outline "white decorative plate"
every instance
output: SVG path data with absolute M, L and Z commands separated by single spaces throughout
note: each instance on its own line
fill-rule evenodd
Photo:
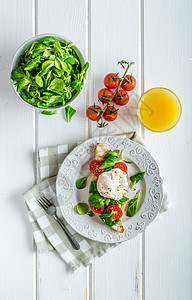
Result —
M 124 137 L 106 136 L 102 137 L 97 137 L 90 139 L 73 149 L 73 150 L 64 160 L 58 173 L 56 185 L 57 196 L 61 211 L 65 219 L 75 231 L 87 238 L 98 241 L 108 243 L 112 243 L 124 241 L 132 238 L 143 231 L 155 218 L 160 208 L 163 196 L 162 184 L 162 180 L 159 173 L 159 169 L 156 162 L 147 150 L 139 144 Z M 123 222 L 125 230 L 123 233 L 119 233 L 107 226 L 96 216 L 92 217 L 85 215 L 80 215 L 76 213 L 74 209 L 77 203 L 82 202 L 88 203 L 88 191 L 91 174 L 88 180 L 87 187 L 83 190 L 76 190 L 75 183 L 77 179 L 86 175 L 89 169 L 89 162 L 94 159 L 96 145 L 99 141 L 104 144 L 110 149 L 125 149 L 124 155 L 132 160 L 135 163 L 127 164 L 129 177 L 139 172 L 145 172 L 145 176 L 140 182 L 136 184 L 134 190 L 130 189 L 127 195 L 131 200 L 141 188 L 144 192 L 143 195 L 142 203 L 139 203 L 140 208 L 134 217 L 128 218 L 125 214 L 126 205 L 125 205 L 123 217 Z

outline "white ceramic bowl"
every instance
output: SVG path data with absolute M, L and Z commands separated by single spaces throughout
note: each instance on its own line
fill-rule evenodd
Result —
M 28 47 L 35 41 L 37 41 L 42 39 L 45 37 L 52 36 L 56 38 L 61 42 L 66 41 L 69 43 L 72 43 L 72 41 L 62 36 L 55 34 L 49 33 L 44 34 L 38 35 L 29 39 L 22 44 L 17 50 L 12 60 L 11 67 L 11 72 L 16 68 L 17 68 L 19 60 L 20 55 L 22 55 L 26 49 Z M 36 107 L 31 104 L 27 102 L 23 99 L 22 98 L 17 91 L 17 90 L 14 84 L 14 81 L 11 79 L 12 86 L 15 92 L 21 101 L 28 105 L 29 106 L 40 111 L 48 111 L 57 110 L 61 109 L 66 106 L 70 103 L 81 93 L 83 89 L 75 94 L 66 105 L 59 107 L 55 107 L 47 109 L 43 109 Z M 83 56 L 80 51 L 76 46 L 71 47 L 74 49 L 79 59 L 82 68 L 85 63 Z M 84 84 L 85 86 L 85 81 Z

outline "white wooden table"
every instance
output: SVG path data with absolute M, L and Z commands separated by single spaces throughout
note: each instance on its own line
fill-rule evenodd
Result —
M 113 300 L 117 299 L 124 300 L 140 299 L 155 300 L 192 300 L 192 289 L 191 285 L 192 275 L 192 203 L 191 199 L 192 189 L 191 179 L 192 161 L 192 98 L 191 72 L 192 68 L 192 41 L 191 37 L 192 19 L 192 2 L 188 0 L 139 0 L 16 0 L 1 1 L 0 18 L 0 125 L 1 159 L 0 202 L 1 206 L 0 291 L 0 299 L 5 300 L 62 300 Z M 161 220 L 153 223 L 143 234 L 111 251 L 91 266 L 80 273 L 74 275 L 55 252 L 38 255 L 33 242 L 31 229 L 27 218 L 21 194 L 35 183 L 35 153 L 41 146 L 77 142 L 93 135 L 124 132 L 132 129 L 139 130 L 160 167 L 161 172 L 173 202 L 173 207 Z M 63 112 L 54 116 L 46 116 L 37 113 L 19 101 L 11 87 L 9 77 L 11 59 L 18 46 L 27 39 L 39 33 L 58 33 L 76 42 L 85 57 L 90 63 L 89 77 L 83 92 L 72 105 L 78 112 L 69 125 L 64 121 Z M 121 110 L 121 115 L 116 123 L 103 130 L 96 129 L 95 124 L 90 124 L 85 116 L 85 110 L 89 103 L 97 100 L 97 92 L 103 85 L 104 74 L 119 70 L 116 64 L 121 58 L 136 61 L 133 70 L 138 82 L 136 93 L 139 96 L 143 91 L 155 86 L 164 86 L 174 90 L 180 98 L 183 106 L 183 113 L 179 124 L 172 131 L 162 134 L 156 134 L 140 128 L 136 118 L 134 106 L 137 95 L 127 108 Z M 130 112 L 135 122 L 133 128 L 129 125 Z

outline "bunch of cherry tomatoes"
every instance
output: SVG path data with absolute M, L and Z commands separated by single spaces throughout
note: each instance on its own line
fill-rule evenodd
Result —
M 102 115 L 103 119 L 109 122 L 113 121 L 117 118 L 119 109 L 116 108 L 114 104 L 111 104 L 112 99 L 117 106 L 123 106 L 127 104 L 129 101 L 129 95 L 127 91 L 130 91 L 134 89 L 136 85 L 136 79 L 131 75 L 126 75 L 123 80 L 123 82 L 121 79 L 118 75 L 118 73 L 110 73 L 105 76 L 104 80 L 104 84 L 106 88 L 103 88 L 99 91 L 98 96 L 98 101 L 104 105 L 105 106 L 103 109 L 98 105 L 94 104 L 88 107 L 86 113 L 87 117 L 92 121 L 99 121 Z M 105 127 L 103 126 L 98 126 L 101 127 Z M 121 85 L 121 90 L 120 88 Z M 114 91 L 111 90 L 116 90 Z

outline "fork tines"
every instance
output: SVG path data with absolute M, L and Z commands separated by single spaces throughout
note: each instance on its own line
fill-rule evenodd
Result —
M 43 196 L 38 199 L 37 200 L 39 203 L 43 208 L 43 209 L 47 209 L 48 208 L 53 205 L 52 204 L 45 196 Z

